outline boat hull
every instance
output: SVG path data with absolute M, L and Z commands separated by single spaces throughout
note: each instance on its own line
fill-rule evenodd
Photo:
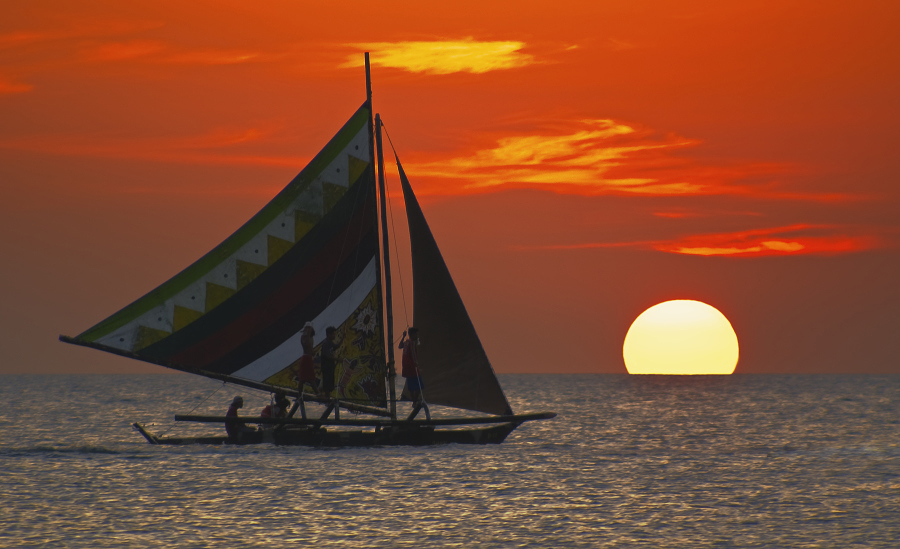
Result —
M 436 429 L 432 426 L 404 426 L 380 428 L 372 430 L 329 430 L 323 427 L 314 427 L 267 429 L 243 433 L 237 441 L 224 436 L 200 437 L 158 437 L 149 432 L 139 422 L 132 425 L 152 444 L 184 445 L 197 444 L 223 444 L 238 445 L 271 444 L 282 446 L 345 447 L 384 446 L 420 446 L 455 443 L 460 444 L 500 444 L 520 424 L 506 423 L 483 428 Z

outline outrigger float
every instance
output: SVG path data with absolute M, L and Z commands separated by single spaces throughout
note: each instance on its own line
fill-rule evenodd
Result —
M 420 445 L 446 443 L 484 444 L 501 442 L 524 422 L 554 418 L 554 412 L 514 414 L 498 381 L 396 153 L 409 230 L 413 279 L 413 322 L 425 341 L 417 355 L 424 386 L 421 398 L 404 419 L 398 416 L 395 382 L 393 319 L 388 222 L 380 114 L 373 117 L 369 56 L 365 54 L 367 100 L 302 171 L 260 211 L 221 244 L 165 283 L 76 337 L 61 336 L 59 340 L 258 390 L 289 395 L 296 399 L 286 418 L 240 417 L 241 422 L 260 426 L 237 437 L 158 437 L 137 422 L 132 425 L 152 444 L 262 444 L 329 446 Z M 328 399 L 302 392 L 294 376 L 301 356 L 300 333 L 308 321 L 314 326 L 316 355 L 320 353 L 327 326 L 337 328 L 335 390 Z M 430 418 L 429 404 L 489 414 L 476 417 Z M 225 416 L 175 415 L 176 422 L 226 423 Z M 308 403 L 323 405 L 325 410 L 313 417 Z M 356 416 L 341 418 L 342 408 Z M 427 418 L 416 419 L 423 408 Z

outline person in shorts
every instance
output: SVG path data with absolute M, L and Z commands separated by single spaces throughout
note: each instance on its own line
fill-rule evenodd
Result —
M 407 340 L 407 331 L 404 330 L 399 346 L 402 351 L 402 365 L 401 374 L 406 380 L 406 387 L 413 402 L 419 402 L 422 397 L 422 392 L 424 388 L 424 383 L 419 369 L 418 356 L 418 349 L 419 343 L 418 336 L 419 330 L 414 327 L 410 327 L 408 331 L 409 338 Z

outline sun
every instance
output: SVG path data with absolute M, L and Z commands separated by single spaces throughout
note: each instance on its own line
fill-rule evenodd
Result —
M 704 375 L 714 374 L 727 375 L 733 373 L 737 364 L 739 353 L 737 337 L 728 319 L 714 307 L 698 301 L 688 300 L 674 300 L 664 302 L 649 308 L 636 318 L 627 332 L 623 347 L 623 354 L 627 370 L 631 374 Z

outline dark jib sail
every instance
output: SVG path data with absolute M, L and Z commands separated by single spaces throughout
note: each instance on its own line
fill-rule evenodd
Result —
M 308 320 L 314 325 L 317 356 L 328 326 L 336 326 L 339 362 L 334 376 L 338 399 L 385 407 L 385 362 L 374 162 L 371 157 L 371 112 L 368 100 L 301 172 L 278 195 L 234 234 L 192 265 L 148 294 L 76 337 L 64 340 L 195 373 L 212 373 L 296 390 L 295 368 L 301 354 L 300 331 Z
M 513 413 L 496 377 L 465 307 L 398 158 L 395 156 L 402 185 L 409 227 L 412 260 L 414 305 L 413 310 L 413 324 L 421 331 L 422 345 L 418 351 L 419 365 L 425 385 L 424 398 L 429 403 L 501 415 L 509 415 Z

